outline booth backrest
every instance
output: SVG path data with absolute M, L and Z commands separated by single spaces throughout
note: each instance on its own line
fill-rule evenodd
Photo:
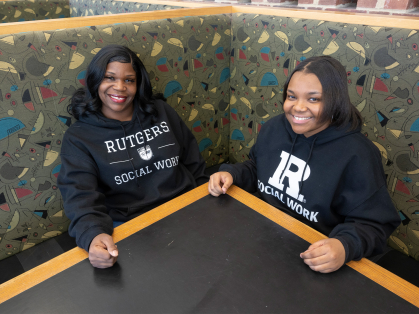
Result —
M 87 16 L 100 15 L 113 14 L 133 12 L 150 11 L 163 10 L 183 8 L 180 5 L 176 6 L 160 4 L 156 4 L 136 2 L 124 1 L 102 0 L 70 0 L 70 13 L 72 17 Z
M 365 25 L 334 17 L 334 22 L 298 16 L 298 11 L 284 11 L 280 13 L 253 12 L 255 8 L 247 8 L 247 13 L 222 14 L 206 16 L 190 16 L 135 22 L 119 21 L 114 24 L 0 35 L 0 143 L 1 147 L 0 168 L 0 259 L 11 255 L 67 230 L 68 221 L 63 212 L 61 196 L 56 186 L 56 178 L 60 169 L 59 153 L 62 136 L 73 121 L 65 109 L 73 92 L 83 85 L 86 67 L 94 55 L 104 45 L 112 43 L 126 45 L 139 54 L 149 72 L 155 91 L 163 92 L 197 138 L 200 150 L 209 166 L 225 161 L 238 162 L 246 160 L 263 123 L 282 112 L 282 86 L 287 76 L 301 60 L 314 55 L 332 55 L 346 66 L 351 99 L 364 117 L 363 133 L 380 149 L 390 194 L 402 220 L 402 224 L 389 239 L 389 245 L 419 260 L 419 169 L 418 155 L 419 125 L 419 79 L 418 54 L 419 35 L 416 30 L 405 27 Z
M 69 0 L 60 0 L 48 1 L 49 0 L 40 1 L 36 0 L 30 1 L 15 0 L 17 1 L 0 1 L 0 19 L 1 23 L 15 22 L 50 19 L 65 18 L 70 17 L 70 11 Z

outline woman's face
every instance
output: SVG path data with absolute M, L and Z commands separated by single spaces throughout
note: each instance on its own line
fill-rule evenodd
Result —
M 131 120 L 134 111 L 133 102 L 137 89 L 137 81 L 136 73 L 132 67 L 131 63 L 111 62 L 107 66 L 105 75 L 99 87 L 98 93 L 102 103 L 102 113 L 105 117 L 122 121 L 127 121 Z
M 306 137 L 309 137 L 325 129 L 330 125 L 330 120 L 323 123 L 319 123 L 320 116 L 324 106 L 322 95 L 322 86 L 317 76 L 311 73 L 297 72 L 293 74 L 293 75 L 289 83 L 287 91 L 287 97 L 283 107 L 287 119 L 291 125 L 294 132 L 298 134 L 302 134 Z

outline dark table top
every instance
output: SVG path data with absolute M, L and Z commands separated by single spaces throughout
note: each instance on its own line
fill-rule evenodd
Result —
M 163 218 L 118 242 L 119 254 L 118 262 L 110 269 L 94 269 L 86 258 L 80 262 L 22 292 L 0 304 L 0 313 L 227 313 L 419 313 L 418 308 L 347 265 L 332 274 L 323 274 L 312 271 L 299 256 L 311 244 L 229 195 L 222 195 L 219 199 L 208 195 Z M 1 285 L 0 290 L 9 287 Z

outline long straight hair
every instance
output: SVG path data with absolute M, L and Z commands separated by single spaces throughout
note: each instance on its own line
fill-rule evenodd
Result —
M 297 66 L 288 77 L 284 85 L 283 100 L 285 102 L 287 98 L 287 91 L 289 83 L 294 73 L 299 72 L 315 74 L 322 86 L 322 95 L 324 107 L 320 113 L 319 122 L 323 123 L 327 121 L 331 121 L 330 125 L 334 125 L 341 128 L 349 123 L 351 124 L 349 130 L 354 130 L 361 126 L 363 120 L 361 114 L 351 102 L 348 89 L 346 71 L 342 64 L 337 60 L 329 56 L 317 56 L 308 58 L 299 64 Z
M 93 113 L 101 112 L 102 103 L 98 93 L 99 87 L 105 76 L 107 65 L 112 62 L 130 63 L 135 71 L 136 75 L 137 91 L 132 105 L 139 106 L 141 111 L 152 116 L 153 123 L 157 121 L 157 111 L 153 103 L 154 99 L 164 99 L 163 94 L 157 94 L 153 95 L 151 85 L 148 74 L 143 64 L 136 54 L 127 47 L 119 45 L 107 45 L 100 50 L 94 57 L 88 67 L 85 81 L 87 86 L 77 90 L 74 94 L 66 110 L 77 119 L 81 116 L 88 112 Z

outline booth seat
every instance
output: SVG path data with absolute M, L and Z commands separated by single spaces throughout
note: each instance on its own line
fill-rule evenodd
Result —
M 143 61 L 149 73 L 155 92 L 162 92 L 196 137 L 201 153 L 209 167 L 225 162 L 240 162 L 246 160 L 264 122 L 282 112 L 282 86 L 287 76 L 298 63 L 310 56 L 323 54 L 335 57 L 346 67 L 349 87 L 352 101 L 364 117 L 363 133 L 380 149 L 390 194 L 403 222 L 389 239 L 389 245 L 409 256 L 409 261 L 419 260 L 419 180 L 418 143 L 419 139 L 418 102 L 419 70 L 417 66 L 419 35 L 414 29 L 364 25 L 257 13 L 235 13 L 204 16 L 189 16 L 137 22 L 124 22 L 114 24 L 0 35 L 0 109 L 0 182 L 0 259 L 12 256 L 46 240 L 66 232 L 69 222 L 64 213 L 61 196 L 55 183 L 60 169 L 59 153 L 63 134 L 74 121 L 66 110 L 70 97 L 76 89 L 84 85 L 86 67 L 101 47 L 113 43 L 126 45 L 135 51 Z

